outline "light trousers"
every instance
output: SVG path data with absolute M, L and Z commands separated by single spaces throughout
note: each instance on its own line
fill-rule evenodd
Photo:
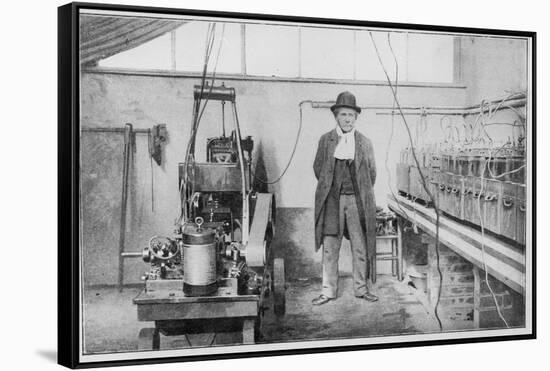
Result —
M 343 235 L 344 225 L 346 225 L 348 230 L 350 240 L 353 264 L 353 279 L 354 295 L 358 297 L 363 295 L 368 292 L 367 279 L 367 247 L 360 221 L 355 195 L 340 195 L 339 204 L 339 229 L 340 233 L 337 235 L 325 235 L 323 238 L 323 253 L 322 294 L 330 298 L 336 298 L 338 286 L 338 265 L 340 249 Z

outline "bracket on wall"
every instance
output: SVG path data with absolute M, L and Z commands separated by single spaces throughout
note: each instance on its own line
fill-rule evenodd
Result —
M 149 154 L 155 161 L 160 167 L 162 163 L 162 157 L 163 143 L 165 143 L 167 138 L 167 133 L 166 124 L 160 124 L 153 126 L 149 133 Z

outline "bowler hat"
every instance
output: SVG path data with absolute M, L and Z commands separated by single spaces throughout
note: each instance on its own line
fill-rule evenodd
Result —
M 351 93 L 347 91 L 344 91 L 337 96 L 336 103 L 330 107 L 331 111 L 333 112 L 338 108 L 343 107 L 347 107 L 353 109 L 358 113 L 361 113 L 361 108 L 356 105 L 356 100 L 355 96 Z

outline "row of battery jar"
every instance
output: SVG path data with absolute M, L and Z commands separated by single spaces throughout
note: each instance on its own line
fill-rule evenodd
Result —
M 525 183 L 525 160 L 524 151 L 517 149 L 509 149 L 501 150 L 494 155 L 487 149 L 464 149 L 466 150 L 442 152 L 440 155 L 440 168 L 442 172 L 447 172 L 459 175 L 466 176 L 482 177 L 486 179 L 497 179 L 517 183 Z
M 432 193 L 440 210 L 444 213 L 457 219 L 480 226 L 483 225 L 484 229 L 513 240 L 520 244 L 525 244 L 526 202 L 526 191 L 525 184 L 484 178 L 476 176 L 465 176 L 435 170 L 432 176 Z

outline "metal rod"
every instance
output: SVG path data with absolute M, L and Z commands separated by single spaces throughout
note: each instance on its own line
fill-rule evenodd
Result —
M 142 257 L 142 252 L 123 252 L 122 254 L 121 252 L 121 257 L 124 258 L 135 258 Z
M 492 101 L 480 108 L 480 105 L 464 107 L 450 106 L 401 106 L 402 111 L 419 111 L 423 109 L 429 114 L 462 115 L 477 114 L 483 111 L 484 113 L 489 111 L 489 107 L 503 102 L 503 99 Z M 385 115 L 389 115 L 398 113 L 393 106 L 387 105 L 365 105 L 360 107 L 366 110 L 387 110 L 390 112 L 378 112 L 375 114 Z M 494 108 L 494 109 L 501 110 L 508 109 L 508 107 L 521 107 L 526 105 L 526 97 L 521 97 L 504 101 L 507 103 Z M 329 108 L 335 103 L 332 101 L 315 101 L 311 103 L 312 108 Z M 421 114 L 421 112 L 407 112 L 407 114 Z
M 226 137 L 225 122 L 225 113 L 224 111 L 225 101 L 222 100 L 221 102 L 222 108 L 222 125 L 223 135 L 224 139 Z
M 123 287 L 124 269 L 124 262 L 121 255 L 124 253 L 126 225 L 126 212 L 128 193 L 128 183 L 130 159 L 130 154 L 132 138 L 132 124 L 126 123 L 124 130 L 124 141 L 123 164 L 122 191 L 120 225 L 119 244 L 119 255 L 118 284 L 119 292 L 121 292 Z
M 126 128 L 112 127 L 81 127 L 81 132 L 102 133 L 118 133 L 125 134 L 126 132 Z M 135 134 L 149 134 L 150 129 L 132 129 L 132 133 Z M 132 125 L 130 124 L 125 124 L 128 125 Z
M 489 107 L 485 106 L 480 109 L 479 105 L 472 107 L 468 107 L 463 109 L 447 107 L 448 108 L 436 108 L 424 107 L 425 113 L 433 115 L 449 115 L 464 116 L 478 114 L 481 112 L 485 113 L 489 111 Z M 506 101 L 506 104 L 499 106 L 494 108 L 494 110 L 499 111 L 517 107 L 523 107 L 527 104 L 525 99 L 519 99 L 515 100 Z M 410 112 L 404 112 L 404 114 L 411 115 L 422 115 L 421 109 L 423 108 L 419 107 L 415 108 L 409 107 L 401 110 L 406 111 Z M 398 111 L 390 111 L 388 112 L 376 112 L 377 115 L 387 115 L 398 114 Z M 493 105 L 496 103 L 492 103 L 489 105 Z

